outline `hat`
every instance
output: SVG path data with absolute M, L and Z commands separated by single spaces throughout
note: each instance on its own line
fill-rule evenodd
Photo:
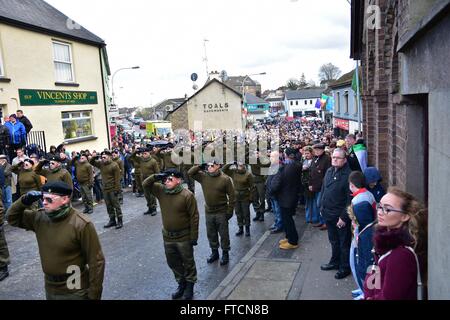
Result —
M 325 144 L 321 143 L 317 143 L 319 144 L 315 144 L 313 147 L 313 149 L 318 149 L 325 150 L 325 146 L 326 148 Z
M 0 154 L 0 160 L 3 159 L 7 160 L 7 156 L 2 154 L 1 156 Z
M 35 164 L 33 160 L 29 159 L 26 159 L 22 162 L 27 162 L 31 164 L 33 167 L 34 165 Z
M 11 114 L 9 117 L 9 118 L 13 118 L 17 119 L 17 116 L 15 114 Z
M 338 140 L 336 145 L 337 145 L 338 148 L 345 146 L 346 144 L 345 140 Z
M 163 172 L 169 176 L 179 178 L 183 178 L 183 174 L 179 171 L 176 169 L 173 168 L 169 169 Z
M 101 156 L 105 155 L 110 156 L 112 156 L 112 153 L 109 151 L 103 151 L 101 154 Z
M 382 178 L 380 174 L 378 169 L 374 167 L 369 167 L 364 170 L 364 175 L 366 179 L 367 184 L 376 183 L 383 179 Z
M 52 161 L 61 163 L 62 161 L 60 157 L 58 156 L 53 156 L 49 158 L 49 161 Z
M 72 192 L 72 190 L 69 185 L 61 181 L 56 181 L 58 182 L 50 182 L 46 184 L 42 187 L 42 191 L 45 192 L 54 194 L 62 196 L 71 196 Z

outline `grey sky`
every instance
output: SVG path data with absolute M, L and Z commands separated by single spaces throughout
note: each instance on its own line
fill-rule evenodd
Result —
M 125 67 L 139 65 L 141 70 L 123 71 L 116 76 L 115 83 L 117 101 L 120 106 L 149 106 L 167 98 L 179 97 L 194 94 L 190 74 L 194 72 L 200 74 L 197 83 L 201 88 L 206 79 L 203 39 L 208 39 L 207 46 L 210 70 L 226 70 L 229 75 L 242 75 L 267 71 L 267 75 L 254 77 L 265 89 L 275 89 L 285 84 L 289 78 L 299 78 L 303 71 L 307 79 L 318 81 L 318 70 L 321 65 L 330 62 L 338 66 L 344 73 L 350 71 L 356 64 L 349 58 L 350 34 L 350 6 L 346 0 L 152 0 L 45 0 L 74 20 L 106 41 L 112 71 Z

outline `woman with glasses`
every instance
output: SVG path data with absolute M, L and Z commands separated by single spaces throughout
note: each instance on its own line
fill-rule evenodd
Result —
M 422 299 L 423 285 L 426 281 L 427 229 L 427 210 L 412 195 L 396 188 L 390 188 L 387 193 L 381 200 L 377 207 L 378 225 L 376 229 L 374 239 L 375 263 L 366 279 L 364 287 L 364 293 L 366 300 L 413 300 Z

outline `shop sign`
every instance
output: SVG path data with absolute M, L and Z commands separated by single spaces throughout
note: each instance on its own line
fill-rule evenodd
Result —
M 349 131 L 349 120 L 347 120 L 335 118 L 334 121 L 334 126 L 337 128 L 339 128 L 346 131 Z
M 97 92 L 73 91 L 65 91 L 43 90 L 39 90 L 19 89 L 19 93 L 20 101 L 21 106 L 36 106 L 59 105 L 77 105 L 98 104 Z

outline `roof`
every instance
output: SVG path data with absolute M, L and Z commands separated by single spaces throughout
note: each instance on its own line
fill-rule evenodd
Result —
M 245 98 L 247 106 L 248 105 L 268 105 L 270 104 L 266 101 L 250 93 L 246 93 Z
M 259 86 L 260 84 L 249 77 L 245 76 L 240 76 L 232 77 L 234 76 L 231 77 L 230 76 L 226 82 L 225 80 L 225 84 L 231 87 L 242 87 L 242 84 L 245 78 L 245 86 Z
M 273 98 L 269 98 L 263 99 L 268 102 L 272 102 L 283 101 L 283 97 L 277 97 Z
M 242 95 L 234 89 L 230 87 L 224 83 L 214 78 L 213 79 L 209 81 L 198 91 L 193 95 L 183 102 L 182 104 L 178 106 L 171 112 L 166 116 L 166 118 L 171 114 L 175 112 L 180 108 L 186 104 L 192 99 L 195 97 L 208 87 L 213 83 L 215 82 L 223 86 L 231 91 L 235 94 L 242 98 Z
M 175 105 L 175 107 L 177 107 L 185 102 L 187 100 L 184 98 L 173 98 L 171 99 L 167 99 L 157 104 L 155 107 L 156 108 L 164 107 L 170 104 Z
M 349 72 L 340 77 L 339 79 L 329 85 L 330 88 L 335 88 L 347 85 L 351 85 L 355 71 L 356 70 L 353 70 Z
M 304 90 L 288 91 L 284 94 L 287 100 L 298 100 L 305 99 L 320 98 L 324 90 L 325 89 L 302 89 Z
M 99 46 L 105 46 L 104 40 L 77 24 L 63 13 L 42 0 L 0 0 L 0 22 L 12 25 L 21 28 L 29 29 L 33 31 L 59 36 Z

